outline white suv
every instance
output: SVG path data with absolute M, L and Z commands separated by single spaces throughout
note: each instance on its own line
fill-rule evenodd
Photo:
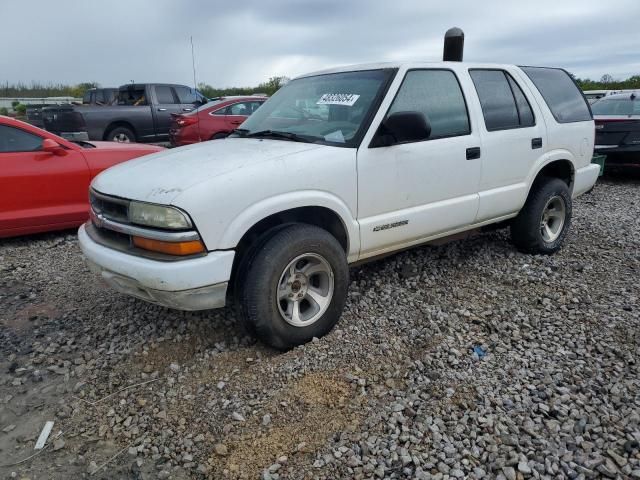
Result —
M 92 220 L 79 229 L 80 245 L 91 266 L 116 290 L 151 302 L 187 311 L 222 307 L 231 296 L 238 301 L 244 322 L 261 340 L 284 350 L 327 333 L 341 317 L 349 283 L 348 264 L 371 258 L 489 224 L 509 221 L 514 244 L 524 252 L 549 254 L 559 250 L 570 226 L 573 198 L 589 190 L 597 180 L 599 166 L 590 164 L 594 145 L 594 124 L 587 102 L 567 72 L 558 69 L 446 62 L 374 64 L 328 70 L 295 78 L 266 102 L 229 138 L 161 152 L 116 166 L 96 177 L 91 186 Z

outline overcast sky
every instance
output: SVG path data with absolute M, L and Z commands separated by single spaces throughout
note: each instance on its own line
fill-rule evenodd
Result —
M 198 80 L 219 87 L 256 85 L 274 75 L 293 76 L 322 68 L 353 63 L 410 59 L 441 60 L 443 34 L 451 26 L 460 26 L 466 33 L 465 60 L 557 66 L 566 68 L 577 76 L 598 79 L 607 72 L 617 79 L 640 74 L 640 0 L 440 0 L 232 0 L 0 0 L 0 82 L 49 82 L 76 83 L 95 80 L 103 86 L 117 86 L 131 81 L 193 83 L 189 37 L 193 35 Z

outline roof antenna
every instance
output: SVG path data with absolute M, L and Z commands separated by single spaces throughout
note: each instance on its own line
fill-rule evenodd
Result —
M 194 87 L 194 95 L 197 100 L 197 88 L 196 75 L 195 58 L 194 49 L 193 38 L 194 37 L 190 36 L 191 49 L 192 59 L 193 79 Z M 198 134 L 198 142 L 201 142 L 202 140 L 200 132 L 200 125 L 198 109 L 200 107 L 196 107 L 194 112 L 196 119 Z
M 462 62 L 463 58 L 464 44 L 464 33 L 460 28 L 454 27 L 446 31 L 444 39 L 443 61 L 449 61 Z

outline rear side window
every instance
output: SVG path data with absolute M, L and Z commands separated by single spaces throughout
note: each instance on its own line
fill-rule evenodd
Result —
M 24 131 L 20 129 L 4 125 L 0 125 L 0 153 L 19 152 L 28 152 L 40 150 L 42 145 L 42 138 L 33 134 Z
M 587 102 L 578 88 L 566 71 L 559 69 L 535 67 L 520 67 L 534 84 L 541 94 L 557 122 L 562 123 L 589 121 L 593 119 Z
M 227 114 L 231 115 L 235 115 L 250 116 L 263 102 L 257 102 L 253 101 L 249 102 L 238 103 L 228 107 L 228 112 Z
M 388 115 L 396 112 L 407 111 L 417 111 L 423 113 L 431 125 L 431 134 L 429 139 L 465 135 L 470 133 L 470 125 L 465 100 L 459 83 L 454 73 L 448 70 L 413 70 L 408 72 L 389 110 Z
M 479 70 L 475 69 L 470 71 L 481 105 L 487 131 L 493 131 L 533 126 L 535 121 L 529 102 L 519 86 L 507 72 L 500 70 Z

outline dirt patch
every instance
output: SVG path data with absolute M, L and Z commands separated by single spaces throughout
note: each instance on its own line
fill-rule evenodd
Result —
M 141 354 L 135 359 L 135 363 L 149 371 L 162 370 L 169 366 L 173 362 L 181 364 L 191 360 L 195 352 L 200 348 L 199 339 L 195 338 L 189 338 L 184 341 L 178 342 L 164 342 L 151 345 L 150 348 L 143 349 Z
M 17 310 L 17 312 L 5 322 L 6 326 L 16 331 L 21 332 L 26 329 L 31 328 L 30 323 L 37 320 L 49 320 L 58 317 L 60 314 L 59 309 L 50 303 L 38 303 L 36 304 L 28 304 Z
M 230 453 L 228 457 L 220 457 L 213 452 L 210 461 L 214 472 L 218 474 L 229 474 L 237 478 L 256 478 L 264 468 L 268 468 L 282 455 L 288 456 L 288 464 L 308 463 L 315 451 L 324 446 L 331 434 L 345 430 L 359 423 L 359 414 L 356 408 L 358 401 L 351 387 L 339 372 L 331 373 L 310 373 L 297 381 L 273 398 L 270 410 L 274 412 L 273 419 L 268 428 L 256 434 L 256 425 L 248 424 L 240 434 L 238 440 L 228 443 Z

